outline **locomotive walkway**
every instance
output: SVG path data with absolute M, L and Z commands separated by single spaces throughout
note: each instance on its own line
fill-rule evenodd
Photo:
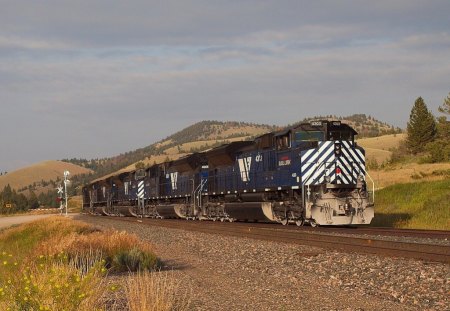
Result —
M 262 224 L 234 223 L 226 223 L 203 221 L 169 220 L 143 219 L 143 224 L 173 228 L 213 234 L 217 234 L 250 238 L 268 241 L 307 245 L 333 249 L 347 252 L 370 253 L 385 256 L 411 258 L 415 259 L 438 262 L 450 263 L 450 246 L 419 243 L 382 240 L 374 238 L 323 234 L 319 231 L 309 230 L 297 230 L 279 226 L 275 230 L 274 226 Z M 406 230 L 402 235 L 429 237 L 450 238 L 450 232 L 422 231 Z M 392 230 L 385 229 L 373 230 L 370 228 L 366 228 L 362 234 L 374 233 L 388 235 L 390 231 L 394 235 L 399 235 L 400 230 L 390 229 Z M 122 221 L 137 222 L 136 218 L 125 218 L 114 218 Z

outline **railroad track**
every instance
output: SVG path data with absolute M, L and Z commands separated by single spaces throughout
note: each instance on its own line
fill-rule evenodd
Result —
M 235 223 L 246 226 L 260 226 L 267 228 L 279 229 L 297 231 L 317 233 L 317 232 L 329 234 L 332 233 L 339 233 L 357 235 L 372 235 L 409 237 L 416 238 L 437 239 L 450 240 L 450 231 L 431 230 L 411 229 L 381 228 L 383 227 L 318 227 L 314 228 L 306 226 L 304 227 L 288 226 L 284 227 L 280 227 L 280 224 L 272 223 L 242 223 Z
M 142 219 L 123 217 L 103 217 L 116 220 L 136 223 L 138 220 L 142 224 L 214 234 L 243 237 L 269 241 L 316 246 L 343 251 L 375 254 L 385 256 L 410 258 L 428 261 L 450 263 L 450 246 L 436 245 L 407 242 L 391 241 L 360 237 L 324 234 L 310 230 L 302 230 L 302 228 L 293 228 L 279 226 L 275 230 L 273 226 L 260 225 L 241 223 L 223 223 L 204 221 L 168 220 Z

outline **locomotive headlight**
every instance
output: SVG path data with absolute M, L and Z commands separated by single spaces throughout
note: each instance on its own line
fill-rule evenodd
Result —
M 335 142 L 334 148 L 335 146 L 334 150 L 335 148 L 334 152 L 335 150 L 335 155 L 338 156 L 341 154 L 341 145 L 338 141 L 336 144 Z

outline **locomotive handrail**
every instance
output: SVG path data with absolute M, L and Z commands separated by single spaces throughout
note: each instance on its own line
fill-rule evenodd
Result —
M 375 203 L 375 185 L 374 181 L 368 172 L 366 170 L 366 175 L 368 176 L 372 183 L 372 201 L 373 199 L 372 203 Z
M 306 207 L 306 199 L 307 195 L 305 191 L 305 186 L 308 186 L 309 189 L 310 184 L 306 185 L 306 182 L 308 182 L 314 174 L 311 174 L 304 182 L 302 179 L 302 201 L 303 207 L 307 208 Z M 318 167 L 322 167 L 320 166 L 326 165 L 326 162 L 316 162 L 316 170 L 317 168 Z M 308 203 L 309 201 L 309 196 L 308 198 Z

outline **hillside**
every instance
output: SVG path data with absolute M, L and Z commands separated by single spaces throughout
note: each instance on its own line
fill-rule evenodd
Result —
M 225 122 L 219 121 L 201 121 L 171 135 L 151 145 L 110 158 L 97 160 L 63 159 L 67 161 L 92 169 L 96 172 L 95 177 L 100 177 L 125 168 L 134 168 L 135 162 L 142 162 L 146 165 L 150 165 L 156 162 L 160 162 L 166 159 L 175 159 L 188 153 L 202 151 L 228 142 L 240 140 L 249 140 L 262 134 L 284 128 L 285 126 L 278 127 L 271 125 L 229 121 Z M 304 120 L 294 123 L 296 124 L 314 119 L 340 120 L 353 126 L 359 133 L 359 137 L 363 137 L 378 136 L 388 134 L 400 133 L 401 129 L 392 126 L 363 114 L 357 114 L 346 117 L 328 116 L 318 116 L 311 118 L 305 118 Z
M 384 135 L 402 133 L 401 129 L 388 124 L 385 122 L 380 121 L 370 116 L 363 114 L 354 114 L 354 115 L 343 117 L 331 115 L 325 116 L 318 116 L 306 118 L 298 123 L 313 120 L 340 120 L 344 123 L 348 124 L 354 128 L 358 133 L 358 138 L 369 137 L 375 137 Z
M 366 159 L 368 163 L 375 161 L 379 165 L 386 163 L 390 159 L 392 154 L 392 150 L 396 148 L 400 145 L 400 142 L 406 138 L 406 134 L 395 134 L 385 135 L 377 137 L 363 138 L 357 140 L 358 145 L 364 148 L 366 152 Z
M 10 172 L 8 174 L 0 176 L 0 191 L 8 184 L 14 189 L 20 189 L 34 184 L 42 184 L 42 181 L 47 182 L 51 180 L 63 179 L 63 171 L 68 170 L 71 174 L 71 176 L 90 173 L 90 170 L 71 163 L 66 163 L 66 162 L 50 160 L 42 162 Z
M 345 117 L 329 116 L 318 116 L 311 118 L 307 118 L 291 125 L 281 126 L 275 126 L 271 125 L 229 121 L 224 122 L 220 121 L 203 121 L 196 123 L 152 144 L 145 147 L 109 158 L 88 160 L 86 159 L 63 159 L 63 161 L 72 163 L 87 168 L 91 169 L 95 172 L 90 176 L 84 176 L 74 179 L 75 182 L 85 183 L 98 178 L 119 172 L 131 170 L 135 168 L 136 163 L 140 162 L 145 166 L 149 166 L 155 163 L 160 163 L 166 160 L 171 160 L 176 159 L 189 153 L 203 151 L 227 143 L 234 141 L 250 140 L 265 133 L 281 129 L 285 127 L 315 119 L 340 120 L 353 126 L 359 133 L 359 137 L 377 136 L 385 134 L 391 134 L 400 133 L 401 130 L 363 114 L 358 114 Z M 374 157 L 379 161 L 386 159 L 390 154 L 389 150 L 381 151 L 374 150 L 373 154 L 382 154 Z
M 95 172 L 91 178 L 93 179 L 110 174 L 115 172 L 134 169 L 136 162 L 142 162 L 146 165 L 163 162 L 168 159 L 173 160 L 189 153 L 201 151 L 229 142 L 239 140 L 248 140 L 265 133 L 276 130 L 278 127 L 262 124 L 256 124 L 241 122 L 202 121 L 190 126 L 148 146 L 109 158 L 92 160 L 80 159 L 62 159 L 64 161 L 76 164 L 86 168 L 90 168 Z

